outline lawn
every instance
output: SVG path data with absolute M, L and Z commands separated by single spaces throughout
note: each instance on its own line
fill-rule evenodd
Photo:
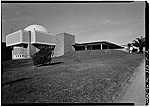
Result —
M 111 102 L 117 97 L 117 93 L 121 91 L 124 85 L 134 72 L 136 68 L 140 63 L 144 56 L 143 54 L 137 54 L 135 53 L 129 54 L 125 52 L 117 50 L 94 50 L 92 51 L 89 50 L 85 51 L 72 52 L 65 55 L 57 58 L 53 58 L 52 65 L 50 65 L 39 67 L 34 67 L 32 61 L 28 60 L 8 61 L 3 63 L 2 86 L 2 104 L 9 103 L 104 103 Z M 61 63 L 57 63 L 58 62 L 63 62 Z

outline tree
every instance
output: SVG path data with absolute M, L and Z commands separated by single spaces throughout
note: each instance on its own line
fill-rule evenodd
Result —
M 34 60 L 34 65 L 40 66 L 43 65 L 50 63 L 51 63 L 52 57 L 51 59 L 52 52 L 51 48 L 46 48 L 48 47 L 45 48 L 41 48 L 40 51 L 39 51 L 33 55 L 32 56 L 33 62 Z
M 128 48 L 128 52 L 131 53 L 130 48 L 132 44 L 130 43 L 127 44 Z
M 129 43 L 126 45 L 130 48 L 131 47 L 131 43 Z
M 143 47 L 145 47 L 145 37 L 140 36 L 142 37 L 140 38 L 135 38 L 137 39 L 132 41 L 132 45 L 139 48 L 140 53 L 143 53 Z
M 3 61 L 11 60 L 12 58 L 12 48 L 10 47 L 6 47 L 6 43 L 4 42 L 2 42 L 1 45 L 1 52 L 2 58 L 1 56 L 2 60 Z

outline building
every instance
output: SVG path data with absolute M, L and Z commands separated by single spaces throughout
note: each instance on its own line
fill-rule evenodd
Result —
M 44 47 L 48 47 L 52 49 L 53 55 L 55 57 L 61 56 L 65 54 L 66 53 L 73 51 L 88 50 L 108 49 L 119 49 L 124 48 L 120 46 L 106 41 L 96 42 L 85 43 L 79 44 L 75 43 L 75 36 L 67 33 L 62 33 L 54 35 L 51 35 L 47 30 L 47 29 L 40 25 L 31 25 L 22 30 L 20 30 L 12 33 L 6 36 L 6 46 L 8 47 L 12 47 L 12 59 L 24 59 L 32 57 L 30 56 L 37 52 L 42 48 Z
M 125 52 L 129 52 L 129 48 L 128 45 L 121 45 L 124 49 Z
M 68 52 L 73 51 L 74 51 L 73 46 L 71 45 L 75 44 L 75 36 L 70 34 L 64 33 L 59 34 L 55 35 L 50 35 L 52 34 L 48 33 L 47 29 L 40 25 L 31 25 L 27 27 L 23 30 L 20 30 L 12 33 L 6 36 L 6 45 L 7 47 L 11 47 L 13 48 L 12 53 L 12 59 L 24 59 L 32 57 L 30 56 L 32 55 L 40 50 L 40 48 L 44 47 L 48 47 L 52 49 L 53 53 L 54 56 L 57 57 L 63 55 Z
M 106 41 L 102 41 L 100 42 L 95 42 L 85 43 L 77 44 L 73 45 L 76 51 L 85 50 L 96 50 L 109 49 L 120 49 L 124 48 L 120 46 Z

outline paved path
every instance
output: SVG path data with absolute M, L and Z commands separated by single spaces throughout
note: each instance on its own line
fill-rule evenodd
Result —
M 126 102 L 130 103 L 130 102 L 134 103 L 134 104 L 139 106 L 142 105 L 144 106 L 146 104 L 145 91 L 145 61 L 142 61 L 142 62 L 133 75 L 127 84 L 122 91 L 119 98 L 118 99 L 117 103 L 126 103 Z

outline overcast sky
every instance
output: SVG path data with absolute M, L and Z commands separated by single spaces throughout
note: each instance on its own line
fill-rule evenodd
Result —
M 128 3 L 110 3 L 94 3 L 75 4 L 69 3 L 65 4 L 65 3 L 61 4 L 43 3 L 44 4 L 38 3 L 11 3 L 6 3 L 2 3 L 2 41 L 5 41 L 5 35 L 11 33 L 13 28 L 13 31 L 22 30 L 26 27 L 32 24 L 38 24 L 44 26 L 49 32 L 49 33 L 54 35 L 60 33 L 64 32 L 69 33 L 75 35 L 76 43 L 90 42 L 95 41 L 103 41 L 103 40 L 107 41 L 121 45 L 126 44 L 130 42 L 134 39 L 141 36 L 145 36 L 145 30 L 144 25 L 145 27 L 145 20 L 144 22 L 145 16 L 144 12 L 145 10 L 145 3 L 143 0 L 142 2 L 136 1 L 138 2 Z

